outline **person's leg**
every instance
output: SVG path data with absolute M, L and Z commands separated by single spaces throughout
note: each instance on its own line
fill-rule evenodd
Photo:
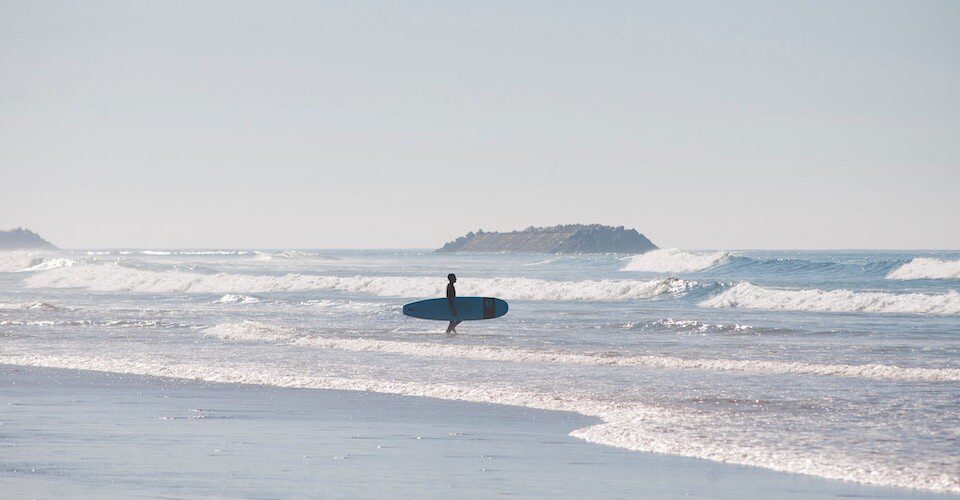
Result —
M 450 321 L 446 330 L 447 335 L 448 334 L 455 331 L 456 322 L 452 321 Z

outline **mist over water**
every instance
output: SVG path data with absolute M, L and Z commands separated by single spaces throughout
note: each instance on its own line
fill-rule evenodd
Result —
M 412 251 L 271 251 L 242 249 L 132 250 L 0 254 L 0 362 L 287 386 L 368 390 L 574 411 L 602 418 L 603 424 L 574 431 L 576 437 L 614 446 L 695 457 L 881 485 L 960 493 L 960 285 L 960 252 L 697 252 L 662 250 L 642 255 L 443 255 Z M 444 325 L 401 316 L 403 302 L 443 295 L 446 273 L 458 274 L 458 295 L 496 296 L 511 302 L 511 312 L 500 320 L 463 323 L 457 336 L 443 336 Z

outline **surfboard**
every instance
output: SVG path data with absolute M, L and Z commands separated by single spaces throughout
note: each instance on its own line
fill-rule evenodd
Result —
M 498 318 L 506 314 L 509 308 L 507 302 L 497 298 L 479 297 L 458 297 L 454 299 L 458 315 L 454 318 L 446 298 L 429 299 L 403 305 L 403 315 L 421 319 L 449 321 L 453 320 L 466 321 Z

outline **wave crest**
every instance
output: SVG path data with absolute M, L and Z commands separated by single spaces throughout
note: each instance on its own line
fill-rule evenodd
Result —
M 30 266 L 19 270 L 19 272 L 31 272 L 42 271 L 64 267 L 74 266 L 77 262 L 71 259 L 63 258 L 41 258 L 41 259 L 33 261 Z
M 45 302 L 37 301 L 38 302 L 20 303 L 0 303 L 0 310 L 20 310 L 24 309 L 39 310 L 41 309 L 46 310 L 58 310 L 62 308 Z
M 77 262 L 71 259 L 57 257 L 48 253 L 38 252 L 29 252 L 16 251 L 12 252 L 0 252 L 0 272 L 31 272 L 47 270 L 75 265 Z
M 674 273 L 701 271 L 724 263 L 730 258 L 730 254 L 726 252 L 719 252 L 711 254 L 697 254 L 685 252 L 677 249 L 659 249 L 635 256 L 621 271 L 628 271 Z
M 235 294 L 226 294 L 216 301 L 216 303 L 227 304 L 249 304 L 261 302 L 259 298 L 252 296 L 243 295 Z
M 446 283 L 441 279 L 430 277 L 342 277 L 296 274 L 277 276 L 226 274 L 201 274 L 173 270 L 159 271 L 130 268 L 118 265 L 101 265 L 97 264 L 55 269 L 30 276 L 26 281 L 27 286 L 46 288 L 86 288 L 99 291 L 220 293 L 251 293 L 328 290 L 394 297 L 443 296 Z M 697 282 L 669 278 L 649 280 L 605 280 L 559 281 L 513 277 L 509 278 L 483 278 L 464 280 L 458 283 L 458 291 L 463 295 L 494 295 L 510 300 L 593 301 L 618 301 L 647 299 L 667 294 L 679 294 L 698 286 Z
M 723 307 L 774 310 L 812 311 L 831 312 L 859 312 L 952 315 L 960 314 L 960 294 L 952 290 L 944 294 L 933 295 L 918 293 L 856 292 L 844 289 L 827 291 L 818 289 L 794 290 L 770 289 L 743 282 L 698 304 L 703 307 L 725 308 Z
M 276 259 L 300 259 L 311 260 L 334 261 L 342 260 L 340 258 L 329 255 L 317 253 L 294 250 L 286 250 L 278 252 L 270 252 L 256 251 L 252 260 L 261 261 L 270 261 Z
M 960 279 L 960 260 L 944 260 L 933 258 L 916 258 L 891 271 L 886 277 L 888 279 L 909 280 L 920 279 Z

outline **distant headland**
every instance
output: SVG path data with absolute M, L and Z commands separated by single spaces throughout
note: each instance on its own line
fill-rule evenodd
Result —
M 22 250 L 26 249 L 51 250 L 58 248 L 44 239 L 39 235 L 27 229 L 18 227 L 10 230 L 0 230 L 0 250 Z
M 622 226 L 616 227 L 594 224 L 588 225 L 572 224 L 541 228 L 532 226 L 521 231 L 503 232 L 485 232 L 481 229 L 467 234 L 447 243 L 436 252 L 441 253 L 468 252 L 489 253 L 623 253 L 633 254 L 642 253 L 659 248 L 635 229 L 626 229 Z

